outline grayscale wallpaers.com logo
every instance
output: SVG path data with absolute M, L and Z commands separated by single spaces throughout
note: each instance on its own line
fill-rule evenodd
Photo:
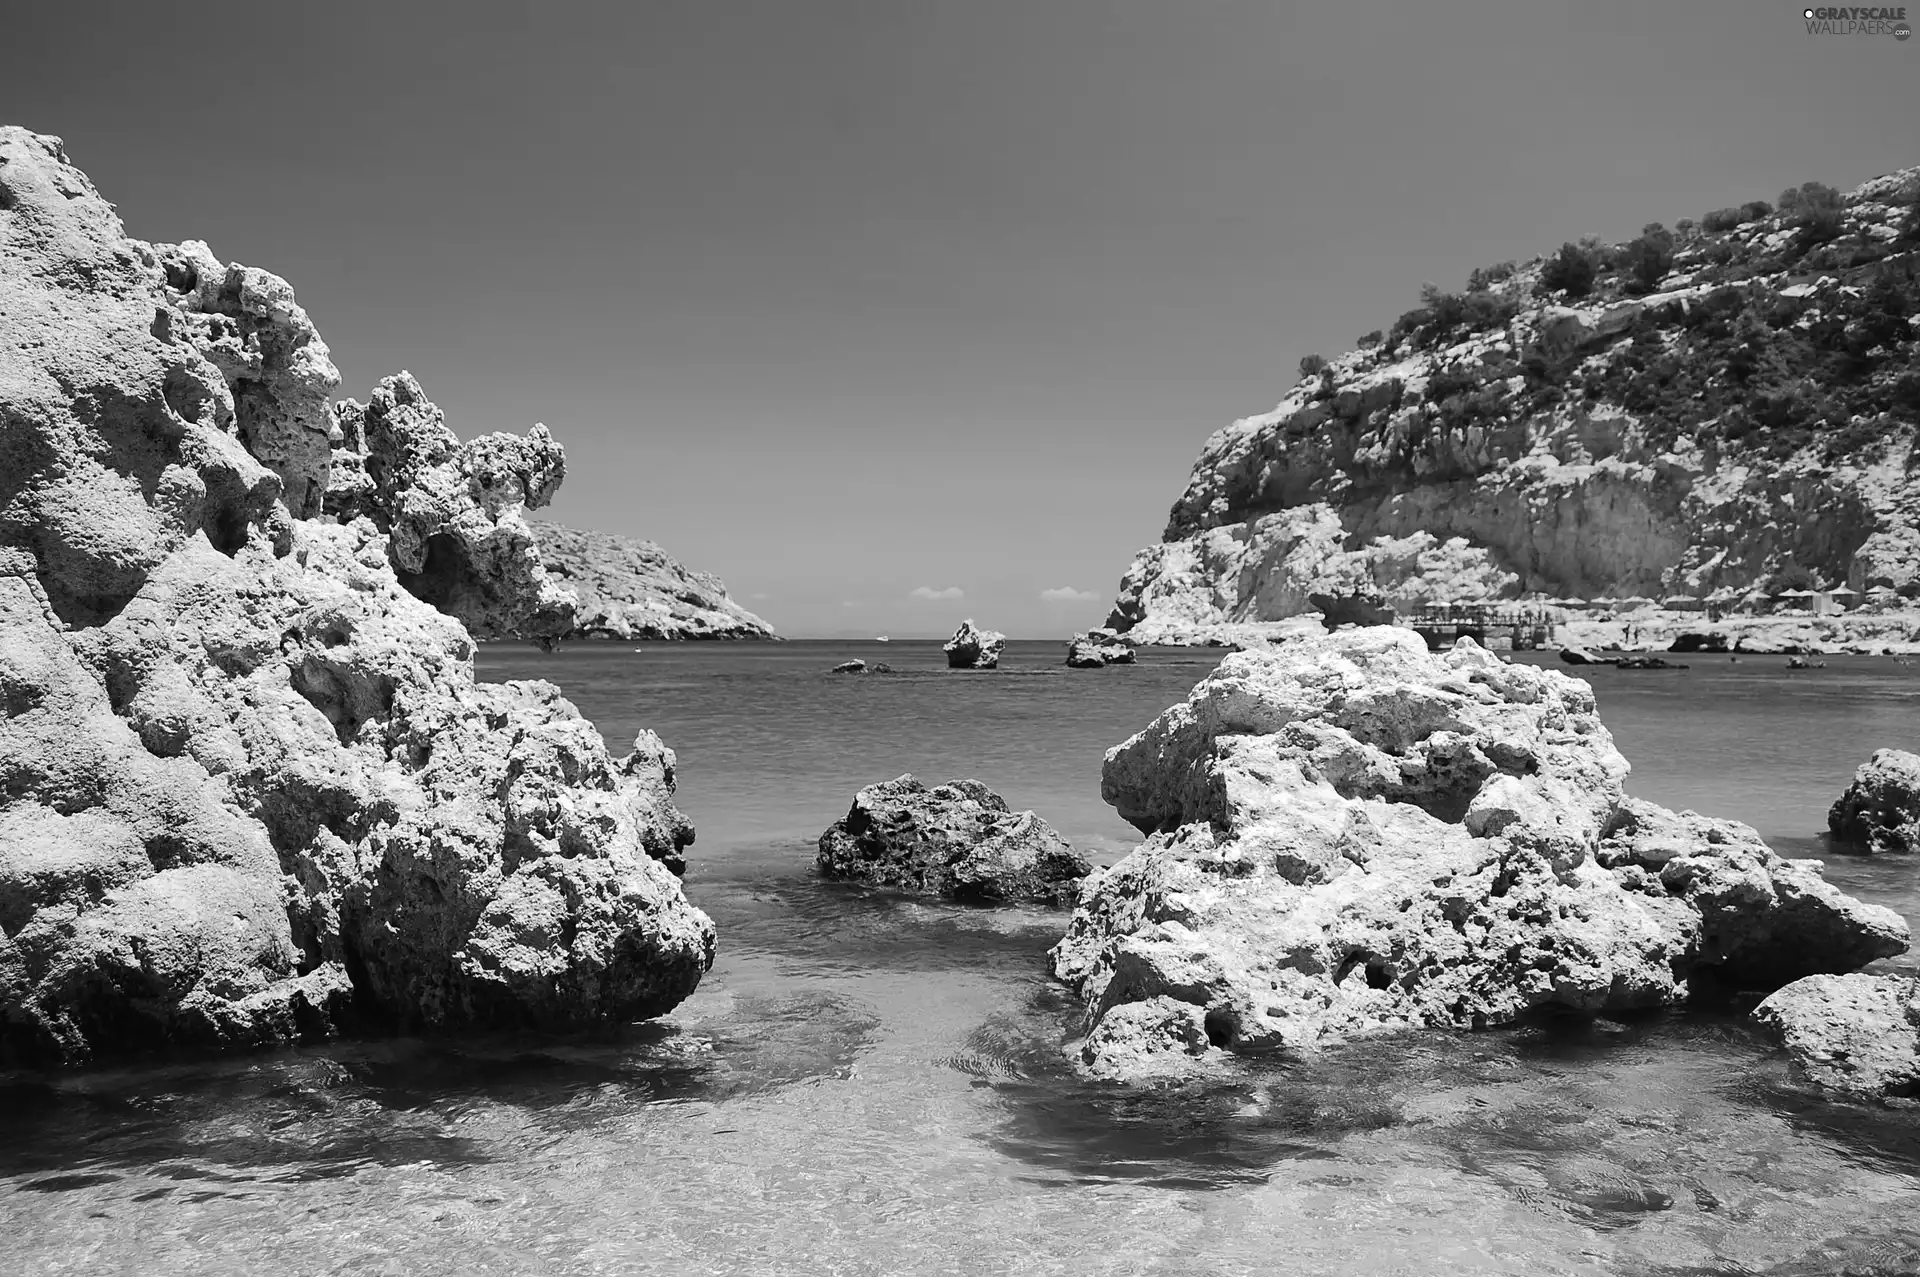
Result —
M 1896 40 L 1905 41 L 1912 35 L 1905 6 L 1879 7 L 1822 6 L 1805 8 L 1803 14 L 1809 34 L 1838 35 L 1892 35 Z

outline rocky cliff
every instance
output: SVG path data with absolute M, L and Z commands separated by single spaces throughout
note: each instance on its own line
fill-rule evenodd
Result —
M 540 556 L 550 577 L 570 590 L 576 598 L 575 616 L 566 637 L 630 639 L 771 639 L 777 637 L 769 624 L 729 599 L 724 583 L 711 574 L 688 570 L 652 542 L 542 522 L 532 525 Z
M 1110 623 L 1145 641 L 1183 640 L 1226 624 L 1277 620 L 1311 610 L 1308 594 L 1377 590 L 1395 605 L 1513 594 L 1703 596 L 1717 590 L 1837 583 L 1920 601 L 1920 169 L 1909 169 L 1842 195 L 1812 183 L 1783 195 L 1779 209 L 1760 202 L 1645 232 L 1629 244 L 1570 243 L 1552 257 L 1476 271 L 1465 294 L 1426 289 L 1421 306 L 1339 358 L 1302 360 L 1302 380 L 1271 413 L 1238 421 L 1208 439 L 1159 543 L 1140 552 L 1125 574 Z
M 548 683 L 475 684 L 470 632 L 564 631 L 574 602 L 547 581 L 521 515 L 558 485 L 563 457 L 543 429 L 459 442 L 409 376 L 383 380 L 366 405 L 328 400 L 338 379 L 325 345 L 283 279 L 217 259 L 205 244 L 151 245 L 132 239 L 56 138 L 0 129 L 0 1062 L 75 1063 L 132 1050 L 239 1047 L 329 1035 L 355 1027 L 565 1026 L 658 1015 L 689 994 L 713 961 L 713 924 L 684 899 L 675 872 L 694 832 L 673 805 L 674 754 L 647 731 L 616 761 L 593 728 Z

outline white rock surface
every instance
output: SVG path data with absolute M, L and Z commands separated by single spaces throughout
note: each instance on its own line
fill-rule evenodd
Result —
M 1127 1078 L 1185 1068 L 1221 1050 L 1309 1049 L 1345 1038 L 1418 1027 L 1473 1028 L 1506 1023 L 1547 1004 L 1591 1012 L 1677 1003 L 1696 979 L 1767 989 L 1809 973 L 1847 971 L 1908 946 L 1908 926 L 1889 910 L 1852 901 L 1821 880 L 1817 863 L 1780 859 L 1747 826 L 1659 808 L 1624 795 L 1627 767 L 1598 717 L 1590 687 L 1555 671 L 1505 663 L 1468 641 L 1435 655 L 1410 630 L 1347 629 L 1265 651 L 1236 653 L 1143 731 L 1106 755 L 1101 794 L 1149 838 L 1138 850 L 1091 881 L 1051 964 L 1077 990 L 1087 1009 L 1081 1060 L 1096 1073 Z

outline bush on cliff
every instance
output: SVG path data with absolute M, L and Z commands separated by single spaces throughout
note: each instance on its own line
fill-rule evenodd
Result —
M 1591 251 L 1568 242 L 1546 264 L 1541 275 L 1538 288 L 1541 293 L 1563 292 L 1570 298 L 1586 297 L 1592 290 L 1598 269 Z

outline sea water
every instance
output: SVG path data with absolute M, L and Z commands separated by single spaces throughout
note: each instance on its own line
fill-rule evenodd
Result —
M 813 843 L 862 785 L 911 771 L 927 782 L 972 776 L 1041 814 L 1098 861 L 1112 863 L 1138 839 L 1098 798 L 1100 756 L 1187 692 L 1220 653 L 1155 649 L 1136 666 L 1068 672 L 1060 643 L 1012 643 L 998 672 L 947 671 L 936 643 L 485 647 L 482 677 L 553 679 L 622 753 L 639 727 L 656 729 L 678 752 L 681 806 L 699 827 L 685 888 L 719 926 L 719 959 L 697 993 L 666 1019 L 591 1035 L 388 1040 L 182 1064 L 14 1078 L 0 1086 L 0 1271 L 24 1273 L 842 1273 L 1618 1273 L 1622 1274 L 1920 1272 L 1920 1114 L 1829 1103 L 1791 1087 L 1782 1062 L 1734 1011 L 1689 1011 L 1365 1042 L 1306 1061 L 1270 1060 L 1203 1087 L 1140 1091 L 1077 1079 L 1059 1053 L 1078 1008 L 1043 972 L 1063 917 L 1038 910 L 961 908 L 817 879 Z M 1824 810 L 1874 747 L 1920 748 L 1920 670 L 1873 658 L 1829 658 L 1826 670 L 1786 671 L 1785 658 L 1690 656 L 1690 671 L 1585 670 L 1642 797 L 1753 823 L 1783 854 L 1821 856 L 1842 888 L 1920 919 L 1920 859 L 1846 857 L 1824 843 Z M 829 667 L 855 655 L 895 666 L 890 676 L 832 675 Z

